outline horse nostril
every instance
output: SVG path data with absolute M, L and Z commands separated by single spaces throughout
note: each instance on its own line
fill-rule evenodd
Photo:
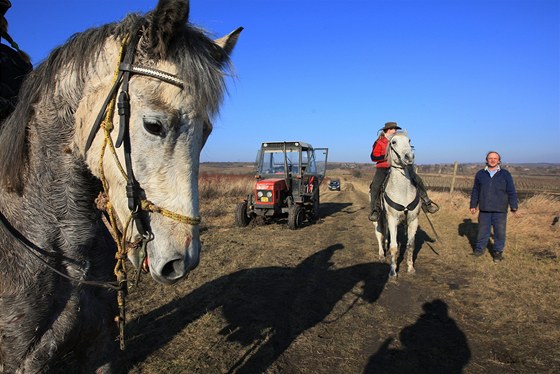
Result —
M 163 267 L 161 271 L 161 275 L 165 278 L 169 280 L 179 279 L 184 276 L 185 272 L 184 267 L 184 261 L 180 259 L 176 259 L 168 262 Z

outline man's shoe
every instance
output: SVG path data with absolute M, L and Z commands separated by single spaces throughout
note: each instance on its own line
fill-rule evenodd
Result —
M 379 213 L 377 211 L 373 211 L 369 216 L 370 217 L 368 217 L 370 221 L 374 222 L 378 221 L 379 217 Z
M 493 255 L 493 261 L 496 263 L 500 262 L 504 259 L 503 256 L 502 252 L 494 252 Z
M 428 200 L 428 201 L 423 204 L 424 210 L 425 211 L 432 214 L 437 212 L 438 210 L 439 212 L 439 206 L 431 201 Z
M 476 250 L 472 252 L 471 255 L 476 257 L 480 257 L 480 256 L 484 255 L 484 251 L 480 250 Z

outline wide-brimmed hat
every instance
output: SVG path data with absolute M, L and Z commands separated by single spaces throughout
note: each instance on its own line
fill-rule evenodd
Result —
M 387 122 L 382 129 L 379 130 L 385 131 L 391 129 L 401 130 L 401 129 L 397 124 L 396 122 Z
M 11 2 L 8 0 L 0 0 L 0 15 L 3 16 L 4 16 L 7 11 L 11 6 Z

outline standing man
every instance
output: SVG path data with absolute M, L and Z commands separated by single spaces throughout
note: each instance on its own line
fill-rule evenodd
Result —
M 380 207 L 379 203 L 381 186 L 388 175 L 390 171 L 390 166 L 386 157 L 386 153 L 388 144 L 388 140 L 396 131 L 401 129 L 396 122 L 387 122 L 381 130 L 380 128 L 380 133 L 373 145 L 370 157 L 373 162 L 376 162 L 376 171 L 370 186 L 370 211 L 369 220 L 374 222 L 379 219 Z M 422 201 L 422 206 L 424 210 L 430 213 L 434 213 L 438 211 L 439 207 L 429 199 L 426 188 L 421 178 L 416 174 L 412 165 L 408 169 L 412 181 L 417 188 L 419 194 Z
M 479 209 L 478 224 L 478 233 L 475 248 L 473 255 L 478 257 L 484 254 L 484 250 L 490 237 L 491 229 L 493 229 L 494 239 L 494 249 L 492 254 L 495 263 L 503 260 L 503 251 L 505 246 L 508 205 L 512 213 L 516 214 L 518 207 L 518 199 L 512 176 L 507 170 L 500 167 L 501 159 L 500 155 L 494 151 L 489 151 L 486 156 L 486 167 L 480 170 L 476 173 L 470 201 L 470 210 L 471 214 L 476 214 L 477 205 Z

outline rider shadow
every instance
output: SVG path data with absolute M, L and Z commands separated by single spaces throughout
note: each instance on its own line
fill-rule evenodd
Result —
M 378 299 L 385 286 L 389 266 L 381 263 L 366 263 L 338 269 L 330 268 L 333 264 L 331 258 L 335 251 L 344 249 L 343 245 L 336 244 L 320 251 L 307 258 L 294 268 L 271 267 L 242 270 L 216 279 L 203 285 L 189 294 L 144 315 L 128 324 L 129 334 L 127 353 L 127 364 L 131 367 L 141 362 L 170 341 L 190 323 L 218 308 L 228 324 L 219 332 L 229 341 L 238 342 L 244 346 L 247 353 L 231 366 L 228 373 L 263 373 L 286 350 L 299 335 L 321 322 L 329 315 L 336 304 L 357 285 L 361 283 L 361 290 L 345 313 L 353 307 L 359 298 L 370 304 Z
M 371 356 L 363 374 L 386 373 L 461 373 L 470 360 L 471 353 L 466 336 L 458 327 L 454 320 L 448 316 L 448 308 L 446 303 L 441 300 L 437 299 L 423 305 L 424 314 L 419 317 L 416 323 L 401 330 L 396 348 L 389 348 L 393 342 L 393 337 L 387 338 L 376 353 Z

